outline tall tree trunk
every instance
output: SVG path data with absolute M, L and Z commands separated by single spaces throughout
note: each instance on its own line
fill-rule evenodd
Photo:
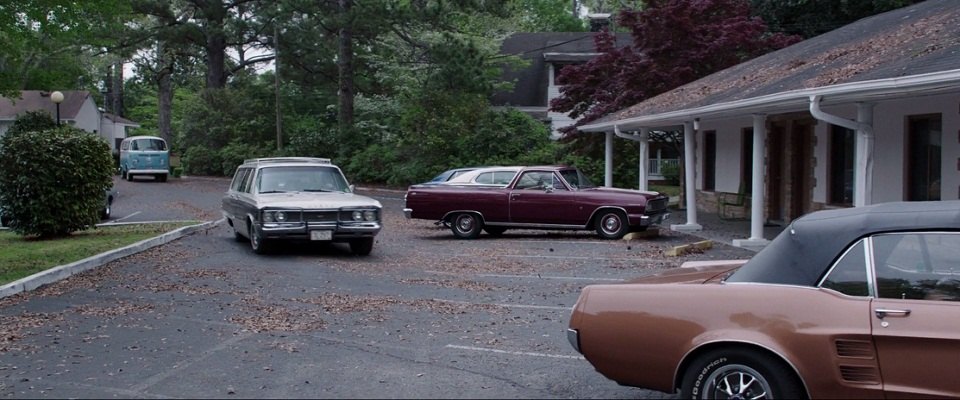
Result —
M 162 42 L 158 42 L 157 46 L 158 64 L 159 67 L 157 71 L 156 80 L 158 88 L 158 126 L 160 137 L 167 141 L 169 145 L 173 143 L 171 124 L 172 106 L 173 91 L 172 78 L 174 63 L 171 57 L 166 53 Z
M 114 70 L 111 84 L 112 100 L 111 108 L 112 112 L 115 116 L 123 116 L 125 112 L 123 105 L 123 84 L 124 80 L 123 69 L 123 59 L 118 59 L 113 67 Z
M 211 89 L 221 89 L 225 87 L 227 78 L 225 67 L 225 62 L 226 38 L 223 32 L 223 21 L 220 19 L 218 27 L 212 29 L 208 34 L 205 48 L 207 59 L 206 88 Z
M 339 106 L 338 121 L 341 134 L 352 128 L 354 113 L 354 78 L 353 61 L 352 38 L 352 18 L 350 15 L 352 4 L 352 0 L 338 0 L 339 10 L 342 20 L 339 32 L 338 49 L 339 97 Z

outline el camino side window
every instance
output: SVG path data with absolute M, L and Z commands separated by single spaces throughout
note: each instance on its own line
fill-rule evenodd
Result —
M 820 287 L 830 289 L 851 296 L 870 296 L 867 271 L 867 266 L 864 248 L 864 241 L 862 240 L 847 251 L 835 264 L 825 279 L 821 283 Z
M 906 234 L 886 234 L 873 237 L 873 244 L 878 297 L 890 299 L 911 299 L 945 301 L 960 301 L 960 257 L 956 251 L 960 246 L 960 233 L 908 233 Z

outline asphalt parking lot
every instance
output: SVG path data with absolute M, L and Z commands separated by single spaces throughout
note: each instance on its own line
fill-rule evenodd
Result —
M 502 237 L 461 241 L 427 221 L 405 220 L 402 215 L 402 192 L 365 191 L 384 203 L 384 227 L 369 257 L 352 256 L 346 245 L 284 245 L 274 254 L 258 257 L 223 224 L 33 291 L 0 300 L 0 396 L 15 398 L 307 398 L 330 397 L 432 398 L 668 398 L 672 395 L 623 387 L 597 374 L 566 342 L 565 331 L 569 311 L 584 284 L 616 282 L 674 267 L 687 260 L 746 258 L 754 253 L 720 244 L 709 250 L 681 257 L 665 257 L 666 248 L 702 239 L 668 232 L 656 238 L 631 241 L 605 241 L 588 232 L 564 233 L 509 231 Z M 118 181 L 113 223 L 172 219 L 219 220 L 219 199 L 229 181 L 225 179 L 187 178 L 160 183 Z

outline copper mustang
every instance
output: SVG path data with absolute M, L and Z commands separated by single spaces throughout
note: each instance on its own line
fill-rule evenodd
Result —
M 603 375 L 621 384 L 674 393 L 679 389 L 684 398 L 853 398 L 960 397 L 960 201 L 889 203 L 856 208 L 815 212 L 798 219 L 750 261 L 687 263 L 671 271 L 623 284 L 586 286 L 572 312 L 568 334 L 571 344 Z

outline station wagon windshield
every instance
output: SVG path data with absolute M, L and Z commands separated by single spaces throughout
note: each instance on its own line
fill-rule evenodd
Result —
M 302 192 L 347 192 L 349 186 L 338 169 L 328 167 L 306 166 L 286 166 L 284 167 L 276 167 L 262 168 L 256 182 L 257 192 L 262 194 L 267 193 Z
M 569 169 L 558 171 L 561 175 L 572 188 L 577 189 L 586 189 L 595 187 L 590 180 L 577 169 Z

